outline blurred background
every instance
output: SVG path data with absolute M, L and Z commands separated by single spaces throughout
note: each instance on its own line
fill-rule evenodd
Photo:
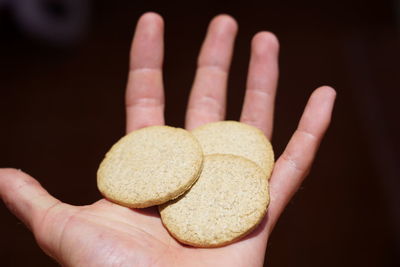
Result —
M 369 1 L 242 1 L 225 3 L 208 0 L 175 4 L 166 1 L 0 0 L 0 167 L 20 168 L 34 177 L 54 196 L 68 203 L 78 205 L 90 204 L 100 198 L 96 185 L 96 171 L 99 163 L 110 146 L 124 134 L 124 92 L 127 74 L 129 48 L 136 21 L 145 11 L 155 11 L 164 16 L 166 44 L 164 70 L 166 97 L 166 122 L 174 126 L 183 126 L 185 108 L 196 65 L 196 58 L 210 20 L 217 14 L 227 13 L 235 17 L 240 26 L 229 80 L 228 119 L 238 119 L 243 99 L 251 38 L 257 31 L 268 30 L 277 34 L 281 44 L 280 65 L 281 76 L 278 89 L 273 143 L 277 156 L 281 154 L 296 126 L 310 93 L 319 85 L 332 85 L 338 93 L 332 124 L 323 142 L 311 173 L 284 213 L 270 239 L 266 259 L 266 266 L 400 266 L 400 184 L 399 147 L 400 24 L 400 2 L 395 0 Z M 57 266 L 37 246 L 32 235 L 2 204 L 0 210 L 1 229 L 0 250 L 3 266 Z

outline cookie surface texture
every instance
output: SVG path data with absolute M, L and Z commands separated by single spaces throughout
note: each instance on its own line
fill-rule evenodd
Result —
M 189 191 L 176 199 L 159 206 L 160 213 L 163 223 L 173 237 L 183 243 L 197 247 L 220 247 L 231 243 L 251 232 L 262 220 L 266 212 L 269 201 L 268 182 L 262 170 L 253 162 L 244 158 L 232 155 L 215 154 L 204 157 L 203 170 L 199 178 Z
M 264 171 L 267 177 L 270 177 L 274 163 L 274 154 L 271 144 L 262 131 L 253 126 L 235 121 L 221 121 L 206 124 L 195 129 L 192 132 L 200 142 L 205 155 L 214 154 L 231 154 L 241 156 L 251 160 L 260 166 Z
M 134 131 L 120 139 L 110 150 L 106 155 L 99 168 L 97 174 L 97 184 L 100 191 L 106 198 L 121 205 L 133 208 L 143 208 L 160 204 L 177 197 L 183 193 L 196 181 L 200 174 L 203 160 L 203 153 L 200 145 L 193 135 L 189 132 L 183 129 L 166 126 L 151 126 Z

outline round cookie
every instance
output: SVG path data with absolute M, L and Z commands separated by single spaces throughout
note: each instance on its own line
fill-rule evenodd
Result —
M 176 199 L 159 206 L 162 222 L 174 238 L 183 243 L 197 247 L 217 247 L 229 244 L 251 232 L 262 220 L 266 212 L 269 201 L 268 182 L 263 171 L 253 162 L 240 156 L 217 154 L 205 156 L 202 173 L 197 181 L 188 192 Z
M 266 174 L 269 179 L 274 165 L 274 153 L 271 144 L 261 130 L 253 126 L 235 121 L 220 121 L 218 122 L 208 123 L 193 130 L 192 132 L 200 142 L 205 155 L 214 154 L 231 154 L 244 157 L 251 160 L 260 166 Z
M 201 147 L 195 137 L 189 132 L 183 129 L 166 126 L 151 126 L 134 131 L 120 139 L 116 144 L 114 144 L 101 163 L 97 173 L 97 184 L 100 191 L 107 199 L 127 207 L 134 208 L 143 208 L 164 203 L 167 201 L 177 197 L 189 189 L 198 178 L 202 169 L 203 155 Z

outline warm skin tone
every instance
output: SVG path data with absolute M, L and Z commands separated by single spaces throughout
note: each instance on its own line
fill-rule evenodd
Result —
M 309 171 L 320 142 L 330 122 L 332 110 L 336 93 L 331 87 L 324 86 L 315 90 L 310 97 L 298 126 L 282 155 L 277 159 L 270 182 L 270 190 L 271 200 L 267 215 L 259 227 L 249 236 L 242 240 L 221 248 L 199 249 L 182 245 L 172 238 L 163 226 L 156 209 L 134 210 L 114 204 L 104 199 L 98 201 L 91 205 L 78 207 L 65 204 L 48 194 L 35 179 L 20 171 L 13 169 L 0 169 L 0 194 L 7 207 L 31 229 L 40 247 L 49 255 L 65 266 L 262 266 L 268 239 L 281 213 Z M 163 43 L 163 19 L 155 13 L 146 13 L 139 20 L 133 41 L 131 52 L 131 60 L 126 95 L 127 132 L 146 126 L 164 124 L 164 97 L 162 79 Z M 228 15 L 221 15 L 214 18 L 211 22 L 198 59 L 198 68 L 190 96 L 186 119 L 186 128 L 190 130 L 205 123 L 224 120 L 227 77 L 237 28 L 236 22 Z M 241 121 L 260 128 L 269 139 L 272 133 L 274 103 L 278 74 L 278 42 L 275 36 L 268 32 L 261 32 L 253 36 L 246 93 L 241 117 Z

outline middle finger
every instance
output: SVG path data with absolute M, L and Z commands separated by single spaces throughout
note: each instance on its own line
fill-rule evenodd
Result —
M 205 123 L 222 120 L 225 115 L 226 92 L 228 73 L 231 61 L 235 37 L 237 30 L 237 24 L 233 18 L 227 15 L 219 15 L 211 21 L 209 28 L 198 59 L 198 65 L 193 86 L 190 95 L 186 117 L 186 128 L 190 130 Z

